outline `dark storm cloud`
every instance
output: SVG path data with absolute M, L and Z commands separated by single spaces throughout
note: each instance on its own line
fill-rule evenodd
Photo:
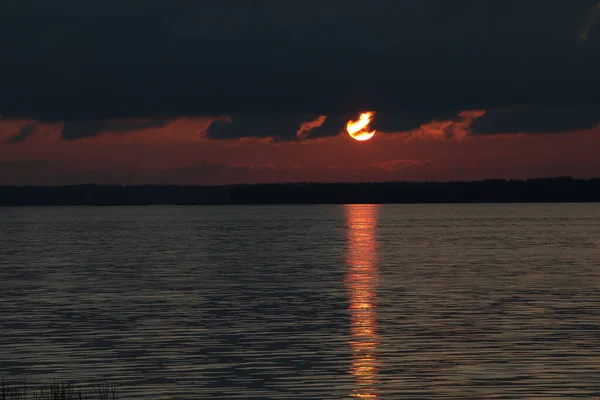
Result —
M 307 114 L 285 115 L 275 114 L 277 115 L 236 115 L 227 120 L 218 120 L 212 123 L 207 131 L 207 137 L 214 139 L 231 139 L 245 137 L 270 138 L 276 141 L 305 140 L 334 136 L 345 130 L 345 126 L 348 120 L 356 117 L 356 114 L 335 114 L 324 117 L 324 121 L 318 123 L 302 132 L 301 127 L 305 124 L 317 121 L 321 116 L 317 114 Z
M 104 120 L 94 120 L 90 121 L 66 121 L 63 126 L 61 138 L 65 140 L 74 140 L 88 137 L 92 137 L 104 132 L 117 133 L 122 133 L 129 132 L 134 130 L 151 128 L 164 126 L 169 121 L 165 120 L 150 120 L 146 121 L 126 120 L 122 121 Z
M 585 130 L 593 128 L 600 123 L 600 107 L 583 107 L 579 108 L 524 108 L 520 109 L 516 108 L 509 109 L 489 110 L 481 117 L 475 120 L 472 126 L 473 133 L 480 134 L 523 133 L 549 133 L 579 130 Z
M 589 36 L 590 31 L 594 28 L 600 18 L 600 1 L 598 1 L 593 8 L 586 17 L 579 34 L 579 38 L 581 42 L 587 41 Z
M 422 125 L 435 120 L 450 120 L 458 117 L 459 111 L 453 110 L 436 110 L 426 111 L 418 110 L 412 113 L 388 113 L 382 112 L 376 113 L 369 128 L 382 132 L 388 133 L 407 132 L 418 128 Z M 349 120 L 357 120 L 360 113 L 346 113 L 342 114 L 335 114 L 327 116 L 324 123 L 320 126 L 309 131 L 302 139 L 310 139 L 331 136 L 346 132 L 346 125 Z
M 5 144 L 15 144 L 20 143 L 26 140 L 30 135 L 34 133 L 35 129 L 35 125 L 32 124 L 28 124 L 22 128 L 18 133 L 10 137 L 3 142 Z
M 320 116 L 316 114 L 284 115 L 236 115 L 227 120 L 214 121 L 207 130 L 207 137 L 214 139 L 231 139 L 245 137 L 271 138 L 277 141 L 296 140 L 305 140 L 333 136 L 345 132 L 347 121 L 358 119 L 358 113 L 345 113 L 325 116 L 324 121 L 318 126 L 312 127 L 299 135 L 299 131 L 302 125 L 308 122 L 317 120 Z M 457 118 L 459 111 L 451 110 L 433 110 L 428 112 L 402 113 L 377 113 L 371 125 L 372 129 L 383 132 L 393 133 L 413 130 L 433 120 L 449 120 Z
M 276 135 L 283 140 L 296 134 L 296 118 L 281 117 L 281 121 L 261 123 L 234 115 L 291 115 L 331 115 L 321 127 L 309 132 L 309 137 L 334 134 L 344 127 L 342 115 L 370 109 L 378 112 L 376 123 L 381 130 L 403 130 L 429 118 L 440 120 L 458 110 L 481 109 L 519 105 L 572 107 L 600 103 L 600 48 L 596 30 L 590 30 L 585 46 L 577 41 L 582 23 L 593 7 L 595 0 L 492 0 L 488 1 L 408 0 L 271 0 L 239 1 L 234 8 L 223 0 L 171 1 L 144 1 L 4 0 L 0 17 L 0 113 L 7 116 L 62 121 L 100 120 L 107 118 L 168 118 L 186 115 L 233 115 L 235 124 L 218 123 L 210 128 L 210 137 L 262 136 L 280 126 Z M 103 127 L 83 126 L 81 122 L 69 122 L 62 137 L 69 139 L 94 135 Z
M 418 128 L 422 125 L 435 120 L 451 120 L 457 117 L 461 110 L 442 110 L 432 110 L 424 111 L 420 110 L 410 113 L 378 113 L 376 114 L 371 127 L 379 131 L 391 133 L 409 131 Z
M 306 115 L 235 115 L 226 120 L 215 120 L 209 127 L 207 131 L 207 137 L 214 139 L 229 139 L 243 137 L 272 138 L 276 140 L 293 140 L 297 138 L 297 133 L 304 122 L 316 119 L 319 115 Z
M 349 119 L 356 119 L 356 114 L 334 114 L 326 117 L 326 118 L 322 125 L 311 130 L 306 133 L 303 138 L 306 139 L 324 138 L 325 137 L 334 136 L 342 132 L 345 132 L 345 128 L 346 124 Z

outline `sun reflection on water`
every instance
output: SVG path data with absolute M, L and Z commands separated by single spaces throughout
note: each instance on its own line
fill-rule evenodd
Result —
M 354 377 L 355 387 L 351 397 L 374 399 L 378 399 L 377 387 L 379 382 L 377 378 L 378 370 L 377 347 L 378 343 L 376 313 L 376 288 L 378 280 L 378 272 L 376 264 L 376 242 L 375 233 L 377 218 L 378 205 L 347 205 L 345 209 L 348 235 L 348 257 L 349 269 L 346 279 L 350 294 L 351 328 L 352 339 L 350 343 L 352 351 L 352 366 L 350 372 Z

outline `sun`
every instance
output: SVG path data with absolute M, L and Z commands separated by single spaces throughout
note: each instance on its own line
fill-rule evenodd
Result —
M 351 120 L 347 122 L 346 129 L 349 135 L 354 139 L 360 141 L 365 141 L 371 139 L 375 135 L 376 131 L 368 129 L 370 124 L 371 123 L 375 113 L 371 111 L 367 111 L 360 114 L 359 118 L 355 121 Z

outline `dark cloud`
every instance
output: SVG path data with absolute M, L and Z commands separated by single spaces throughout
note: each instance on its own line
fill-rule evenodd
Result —
M 586 17 L 579 34 L 579 39 L 581 42 L 585 42 L 588 40 L 590 31 L 592 30 L 597 23 L 600 16 L 600 1 L 598 1 L 593 8 Z
M 583 107 L 579 108 L 519 108 L 492 110 L 487 111 L 484 115 L 474 121 L 472 128 L 473 133 L 480 134 L 523 133 L 548 133 L 591 129 L 600 123 L 600 107 Z
M 326 116 L 325 120 L 322 125 L 313 129 L 309 131 L 304 135 L 304 139 L 311 139 L 328 137 L 337 135 L 340 133 L 345 132 L 345 128 L 346 124 L 349 119 L 356 119 L 357 114 L 334 114 Z
M 158 127 L 164 126 L 169 121 L 165 120 L 149 120 L 145 121 L 133 120 L 94 120 L 90 121 L 66 121 L 63 126 L 61 138 L 65 140 L 74 140 L 88 137 L 92 137 L 104 132 L 121 134 L 136 130 Z
M 30 135 L 34 133 L 35 129 L 35 125 L 31 124 L 28 124 L 22 128 L 18 133 L 10 137 L 3 142 L 5 144 L 15 144 L 20 143 L 26 140 Z
M 276 141 L 299 140 L 307 140 L 334 136 L 344 131 L 346 123 L 350 118 L 355 118 L 357 114 L 337 114 L 326 116 L 321 116 L 317 114 L 303 114 L 291 115 L 240 115 L 234 116 L 227 120 L 218 120 L 212 123 L 207 132 L 207 137 L 215 139 L 229 139 L 245 137 L 271 138 Z M 315 125 L 302 130 L 302 126 L 311 122 Z
M 110 118 L 168 118 L 185 115 L 300 114 L 331 115 L 370 109 L 384 113 L 495 108 L 515 105 L 568 106 L 600 103 L 600 81 L 596 78 L 600 63 L 597 30 L 590 30 L 585 47 L 576 38 L 595 0 L 492 0 L 488 1 L 408 0 L 271 0 L 241 1 L 234 6 L 221 0 L 173 1 L 145 1 L 3 0 L 0 15 L 0 113 L 10 117 L 25 117 L 37 120 L 96 120 Z
M 208 137 L 215 139 L 229 139 L 245 137 L 258 137 L 262 138 L 269 137 L 276 141 L 293 140 L 307 140 L 338 135 L 345 132 L 347 121 L 358 119 L 359 113 L 345 113 L 324 116 L 324 121 L 300 134 L 299 129 L 305 123 L 318 120 L 319 115 L 315 114 L 285 115 L 252 115 L 234 116 L 228 120 L 216 121 L 212 123 L 207 132 Z M 376 113 L 371 124 L 371 128 L 383 133 L 392 133 L 412 131 L 433 121 L 463 121 L 458 110 L 432 110 L 430 111 L 419 111 L 412 113 Z M 453 137 L 453 133 L 447 133 L 448 138 Z
M 413 132 L 414 137 L 448 139 L 460 139 L 472 134 L 535 133 L 565 132 L 595 128 L 600 122 L 600 107 L 543 108 L 517 107 L 484 111 L 466 111 L 437 109 L 426 111 L 391 113 L 380 112 L 375 114 L 371 127 L 381 133 Z M 209 139 L 223 140 L 252 137 L 259 138 L 268 138 L 279 141 L 307 140 L 345 134 L 346 123 L 352 119 L 357 119 L 359 113 L 339 113 L 326 116 L 315 114 L 244 114 L 215 118 L 208 128 L 206 134 Z M 137 130 L 164 126 L 169 120 L 97 120 L 93 121 L 71 121 L 64 123 L 61 137 L 65 140 L 73 140 L 95 136 L 102 133 L 123 134 Z M 5 143 L 15 143 L 25 140 L 35 129 L 34 125 L 29 125 L 16 135 L 8 139 Z
M 358 118 L 358 113 L 340 113 L 324 116 L 324 121 L 313 127 L 307 128 L 305 132 L 299 132 L 302 125 L 312 121 L 317 121 L 320 116 L 316 114 L 282 115 L 239 115 L 213 122 L 207 131 L 207 137 L 214 139 L 229 139 L 247 137 L 271 138 L 276 141 L 295 140 L 307 140 L 338 135 L 345 132 L 347 122 Z M 411 131 L 435 120 L 453 120 L 459 117 L 459 111 L 451 110 L 433 110 L 428 112 L 402 113 L 377 113 L 374 118 L 371 127 L 377 131 L 391 133 Z
M 373 119 L 372 128 L 378 131 L 392 133 L 410 131 L 418 128 L 422 125 L 435 120 L 451 120 L 457 118 L 461 110 L 441 110 L 429 110 L 427 111 L 419 110 L 412 113 L 377 113 Z
M 234 115 L 226 120 L 224 119 L 214 121 L 207 130 L 207 137 L 214 139 L 229 139 L 243 137 L 253 137 L 264 138 L 269 137 L 275 140 L 295 140 L 303 123 L 309 121 L 316 119 L 319 115 Z

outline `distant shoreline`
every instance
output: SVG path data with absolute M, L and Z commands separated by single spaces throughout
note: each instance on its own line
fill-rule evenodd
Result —
M 96 184 L 56 186 L 0 186 L 0 206 L 73 206 L 77 205 L 98 206 L 199 205 L 264 205 L 287 204 L 337 204 L 360 203 L 396 204 L 495 203 L 519 203 L 600 202 L 600 178 L 578 179 L 566 177 L 520 180 L 492 180 L 436 182 L 330 183 L 295 183 L 209 186 L 191 185 L 100 185 Z

